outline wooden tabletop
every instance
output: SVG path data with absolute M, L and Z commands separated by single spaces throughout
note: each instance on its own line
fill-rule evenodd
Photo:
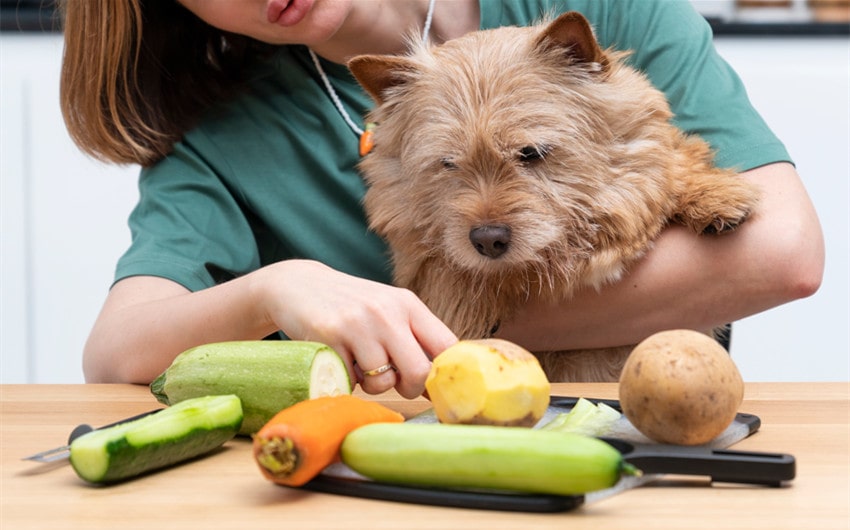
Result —
M 467 528 L 525 530 L 541 528 L 648 529 L 850 529 L 850 383 L 748 383 L 741 411 L 758 415 L 762 421 L 760 432 L 735 445 L 735 449 L 789 453 L 797 458 L 797 478 L 782 488 L 709 483 L 708 479 L 673 476 L 564 513 L 537 514 L 446 508 L 353 498 L 280 487 L 264 480 L 253 462 L 248 439 L 229 441 L 222 451 L 184 465 L 110 487 L 93 487 L 80 480 L 67 463 L 43 465 L 20 458 L 64 443 L 73 427 L 80 423 L 100 425 L 159 407 L 146 387 L 127 385 L 0 385 L 0 449 L 2 460 L 0 529 L 79 529 L 186 528 L 235 530 L 244 528 L 339 529 L 444 529 Z M 617 398 L 615 384 L 553 384 L 553 394 L 602 398 Z M 429 407 L 425 400 L 408 401 L 391 393 L 374 398 L 410 416 Z

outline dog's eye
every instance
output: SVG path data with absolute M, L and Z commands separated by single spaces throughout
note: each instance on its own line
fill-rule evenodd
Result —
M 450 170 L 457 169 L 457 165 L 456 164 L 452 159 L 448 158 L 442 158 L 440 161 L 444 169 Z
M 519 154 L 519 159 L 521 162 L 528 163 L 542 160 L 547 155 L 550 150 L 550 146 L 543 146 L 529 145 L 520 149 Z

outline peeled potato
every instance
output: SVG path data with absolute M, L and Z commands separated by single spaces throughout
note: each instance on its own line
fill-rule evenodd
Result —
M 671 330 L 652 335 L 636 346 L 625 363 L 619 382 L 619 400 L 625 416 L 641 433 L 658 442 L 685 445 L 696 445 L 708 442 L 724 431 L 732 422 L 743 399 L 744 387 L 740 373 L 726 350 L 715 340 L 701 333 L 689 330 Z
M 540 420 L 548 408 L 551 386 L 536 357 L 518 345 L 501 339 L 461 340 L 435 358 L 425 385 L 440 423 L 501 425 L 506 426 L 532 426 Z

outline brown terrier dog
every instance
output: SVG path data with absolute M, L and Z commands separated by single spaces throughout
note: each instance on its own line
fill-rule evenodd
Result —
M 586 18 L 574 12 L 531 28 L 508 27 L 472 33 L 437 47 L 413 44 L 407 56 L 358 56 L 348 64 L 355 77 L 378 104 L 369 119 L 377 124 L 374 149 L 360 164 L 369 187 L 364 201 L 371 227 L 388 242 L 393 257 L 395 284 L 411 289 L 462 338 L 487 337 L 533 294 L 546 302 L 566 301 L 578 288 L 596 288 L 621 278 L 631 264 L 643 255 L 668 222 L 681 223 L 697 233 L 720 233 L 734 228 L 748 217 L 758 200 L 755 189 L 735 173 L 714 167 L 709 146 L 701 139 L 685 134 L 670 123 L 672 114 L 664 96 L 643 75 L 622 62 L 627 53 L 601 49 Z M 551 381 L 616 380 L 631 346 L 582 352 L 536 352 Z

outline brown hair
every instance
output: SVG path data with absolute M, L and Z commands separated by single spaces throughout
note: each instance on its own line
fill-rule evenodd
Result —
M 65 49 L 60 80 L 60 103 L 66 125 L 73 140 L 87 154 L 104 161 L 151 165 L 169 153 L 174 145 L 210 105 L 232 94 L 244 78 L 252 57 L 271 48 L 250 38 L 221 31 L 208 25 L 175 1 L 151 0 L 64 0 L 61 5 L 64 21 Z

